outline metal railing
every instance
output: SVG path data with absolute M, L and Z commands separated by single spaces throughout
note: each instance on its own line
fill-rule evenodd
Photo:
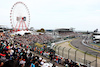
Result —
M 72 48 L 68 48 L 59 46 L 55 46 L 56 48 L 55 47 L 56 53 L 57 54 L 61 56 L 67 58 L 65 59 L 70 59 L 74 61 L 75 62 L 81 63 L 87 66 L 88 67 L 92 67 L 90 66 L 95 67 L 99 67 L 98 63 L 97 65 L 97 60 L 98 54 L 96 54 L 96 56 L 94 60 L 88 60 L 87 57 L 88 51 L 84 52 L 82 56 L 84 57 L 82 58 L 78 56 L 78 52 L 79 52 L 77 48 L 74 52 L 73 49 Z M 73 51 L 73 53 L 71 52 Z M 66 55 L 66 56 L 65 57 L 65 55 Z

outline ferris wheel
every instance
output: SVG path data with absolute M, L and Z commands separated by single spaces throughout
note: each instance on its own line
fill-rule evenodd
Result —
M 28 7 L 22 2 L 16 2 L 12 7 L 10 13 L 10 20 L 11 26 L 13 29 L 15 31 L 28 30 L 28 29 L 30 22 L 30 15 Z

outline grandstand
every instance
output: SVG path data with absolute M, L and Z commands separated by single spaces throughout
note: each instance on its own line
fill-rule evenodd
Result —
M 3 29 L 5 31 L 10 29 L 5 25 L 0 25 L 0 29 Z
M 47 66 L 49 67 L 53 67 L 56 65 L 59 67 L 65 67 L 65 65 L 69 66 L 70 67 L 72 66 L 79 67 L 79 65 L 77 65 L 77 63 L 69 59 L 63 58 L 63 57 L 56 54 L 55 55 L 55 51 L 51 49 L 49 51 L 48 48 L 47 49 L 46 45 L 42 44 L 41 46 L 41 43 L 45 43 L 48 42 L 53 39 L 52 37 L 47 34 L 43 34 L 39 35 L 29 34 L 22 36 L 17 35 L 11 36 L 10 33 L 6 33 L 4 37 L 1 37 L 1 41 L 0 39 L 1 44 L 0 45 L 1 45 L 0 50 L 1 48 L 0 53 L 1 51 L 1 62 L 2 62 L 5 64 L 2 66 L 7 67 L 5 66 L 12 67 L 10 66 L 14 67 L 13 65 L 9 66 L 7 65 L 13 64 L 17 66 L 17 67 L 21 67 L 20 65 L 22 65 L 22 67 L 28 67 L 32 66 L 31 65 L 32 62 L 35 66 L 36 67 L 48 67 L 46 66 L 45 66 L 45 62 L 47 61 L 41 61 L 45 58 L 40 57 L 43 56 L 50 59 L 50 61 L 46 62 L 50 65 Z M 4 60 L 2 60 L 2 58 L 6 58 L 4 59 L 8 60 L 4 62 Z M 38 58 L 37 58 L 36 54 L 39 54 Z M 53 63 L 55 63 L 55 65 L 53 66 L 52 62 Z M 13 63 L 14 61 L 17 63 Z M 16 62 L 17 60 L 19 63 Z M 41 58 L 43 59 L 38 59 L 40 58 Z M 83 66 L 86 67 L 88 66 Z M 50 64 L 48 63 L 52 63 Z M 22 63 L 23 62 L 25 63 Z
M 58 28 L 60 29 L 55 29 L 55 32 L 59 34 L 58 35 L 64 38 L 67 37 L 75 37 L 76 32 L 75 34 L 74 29 L 75 28 Z
M 10 29 L 5 25 L 0 25 L 0 36 L 3 36 L 5 32 L 6 31 Z
M 96 43 L 100 43 L 100 32 L 93 32 L 93 37 L 92 35 L 93 39 L 93 42 Z

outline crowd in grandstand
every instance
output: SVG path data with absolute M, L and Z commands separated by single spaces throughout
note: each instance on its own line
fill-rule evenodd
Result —
M 0 67 L 56 67 L 56 65 L 61 64 L 64 66 L 69 67 L 86 67 L 85 65 L 81 65 L 69 59 L 66 59 L 60 56 L 55 54 L 55 51 L 51 50 L 47 51 L 45 50 L 45 46 L 44 46 L 40 48 L 36 47 L 31 47 L 33 48 L 29 49 L 30 48 L 24 45 L 28 45 L 32 42 L 38 42 L 42 43 L 41 42 L 43 43 L 45 40 L 48 41 L 53 38 L 46 36 L 48 35 L 35 35 L 27 34 L 29 35 L 20 36 L 16 35 L 12 36 L 8 33 L 6 34 L 4 35 L 6 36 L 1 36 L 0 39 Z M 40 55 L 45 56 L 45 57 L 50 59 L 50 61 L 48 64 L 46 60 L 41 57 L 40 57 L 35 54 L 36 53 L 38 53 Z M 35 52 L 34 54 L 31 51 Z M 55 62 L 53 65 L 52 62 Z
M 17 36 L 17 35 L 13 38 L 18 40 L 22 42 L 21 43 L 25 44 L 29 44 L 33 42 L 37 43 L 37 42 L 41 44 L 46 43 L 53 39 L 53 38 L 45 34 L 39 35 L 35 35 L 27 34 L 29 35 L 21 36 Z M 23 40 L 24 40 L 24 41 L 23 42 Z
M 60 37 L 61 36 L 70 37 L 76 37 L 80 35 L 81 35 L 81 33 L 71 32 L 59 32 Z
M 0 67 L 33 67 L 31 66 L 36 67 L 40 67 L 47 61 L 42 58 L 38 56 L 36 56 L 36 55 L 31 53 L 28 49 L 24 49 L 20 47 L 19 48 L 20 44 L 22 47 L 22 44 L 17 42 L 18 41 L 13 40 L 15 41 L 13 43 L 9 41 L 9 37 L 10 38 L 12 37 L 9 35 L 4 35 L 6 36 L 1 36 L 0 39 Z

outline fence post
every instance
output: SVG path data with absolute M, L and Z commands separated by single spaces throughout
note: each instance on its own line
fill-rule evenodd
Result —
M 99 53 L 97 54 L 96 55 L 96 62 L 95 67 L 97 67 L 97 58 Z
M 87 51 L 88 52 L 87 50 L 84 54 L 84 63 L 85 65 L 86 56 Z
M 76 61 L 76 54 L 78 50 L 78 48 L 75 52 L 75 63 Z
M 55 46 L 56 45 L 53 45 L 53 50 Z
M 58 56 L 59 54 L 59 48 L 62 46 L 59 46 L 58 49 Z
M 68 51 L 68 60 L 69 58 L 69 53 L 71 49 L 71 47 Z
M 62 50 L 62 58 L 64 55 L 64 49 L 66 48 L 65 46 Z
M 91 67 L 91 62 L 87 63 L 89 64 L 89 67 Z
M 55 45 L 55 53 L 56 51 L 57 45 L 56 47 Z

